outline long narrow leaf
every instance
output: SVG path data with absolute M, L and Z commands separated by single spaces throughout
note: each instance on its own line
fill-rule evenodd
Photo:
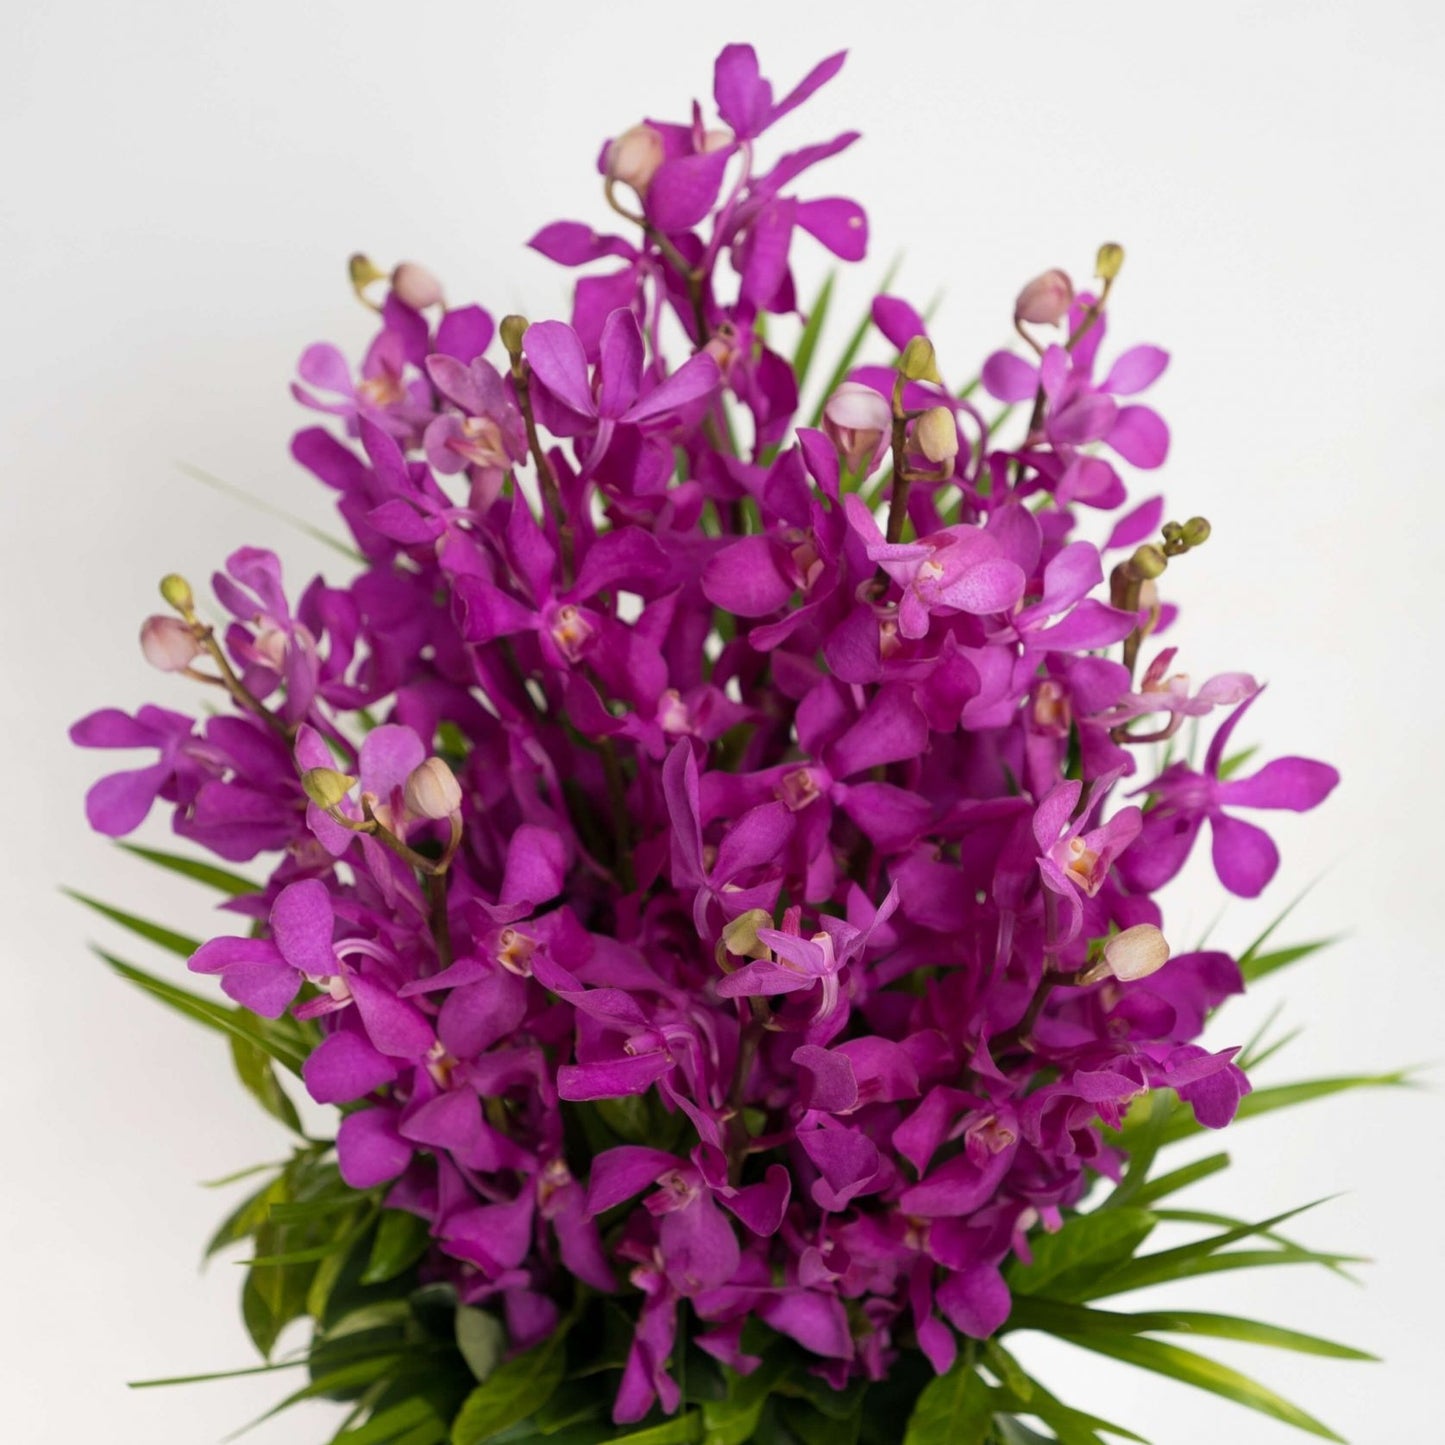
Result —
M 1343 1443 L 1343 1438 L 1314 1417 L 1260 1383 L 1223 1364 L 1174 1345 L 1144 1337 L 1101 1332 L 1097 1334 L 1060 1336 L 1077 1346 L 1208 1391 L 1325 1439 Z
M 1413 1070 L 1403 1069 L 1378 1074 L 1341 1076 L 1303 1081 L 1256 1090 L 1241 1100 L 1235 1122 L 1360 1088 L 1415 1087 Z M 1176 1142 L 1200 1132 L 1202 1127 L 1187 1112 L 1179 1111 L 1171 1121 L 1166 1133 L 1166 1143 Z
M 872 322 L 870 309 L 856 327 L 832 373 L 808 424 L 814 427 L 818 426 L 826 400 L 847 376 L 861 350 Z M 895 278 L 901 263 L 901 255 L 892 262 L 878 288 L 879 293 L 885 293 Z
M 262 885 L 241 875 L 205 862 L 180 855 L 125 842 L 116 845 L 123 850 L 148 862 L 234 897 L 262 891 Z
M 1241 973 L 1247 983 L 1253 983 L 1276 971 L 1326 948 L 1339 941 L 1341 936 L 1335 935 L 1327 938 L 1264 953 L 1249 953 L 1240 963 Z
M 186 476 L 262 512 L 274 516 L 353 561 L 361 564 L 365 559 L 357 550 L 322 529 L 283 509 L 192 464 L 178 461 L 175 466 Z
M 836 271 L 830 271 L 808 313 L 808 318 L 794 355 L 793 367 L 799 393 L 803 389 L 831 303 L 836 276 Z
M 133 933 L 155 944 L 162 949 L 183 958 L 189 958 L 201 946 L 200 941 L 67 888 L 62 888 L 62 892 L 70 898 Z
M 1179 1168 L 1145 1183 L 1136 1194 L 1133 1201 L 1137 1206 L 1148 1208 L 1158 1201 L 1180 1191 L 1228 1167 L 1230 1160 L 1228 1153 L 1220 1152 Z

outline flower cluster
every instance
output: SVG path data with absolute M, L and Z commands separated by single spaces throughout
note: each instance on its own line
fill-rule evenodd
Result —
M 582 276 L 570 320 L 494 319 L 477 305 L 453 307 L 421 266 L 351 269 L 381 328 L 357 370 L 330 345 L 306 350 L 294 394 L 335 421 L 296 436 L 294 457 L 333 492 L 362 561 L 347 586 L 315 580 L 293 602 L 274 554 L 244 547 L 213 580 L 226 625 L 213 628 L 180 577 L 163 585 L 174 614 L 145 622 L 148 660 L 229 692 L 234 708 L 198 719 L 156 707 L 93 713 L 73 730 L 82 746 L 156 750 L 156 762 L 100 781 L 87 798 L 94 827 L 120 836 L 163 800 L 179 833 L 228 860 L 276 857 L 265 892 L 233 903 L 254 927 L 204 944 L 190 964 L 258 1016 L 316 1021 L 303 1077 L 313 1099 L 343 1109 L 335 1148 L 344 1180 L 427 1222 L 428 1274 L 499 1310 L 518 1350 L 549 1336 L 581 1284 L 624 1301 L 635 1331 L 614 1404 L 618 1422 L 679 1404 L 671 1358 L 685 1301 L 701 1348 L 738 1373 L 753 1368 L 742 1328 L 753 1317 L 805 1348 L 828 1383 L 883 1376 L 902 1348 L 948 1370 L 963 1337 L 988 1338 L 1010 1313 L 1002 1265 L 1125 1161 L 1107 1132 L 1147 1090 L 1172 1088 L 1209 1128 L 1227 1124 L 1248 1084 L 1231 1057 L 1195 1043 L 1208 1010 L 1242 985 L 1234 960 L 1216 950 L 1170 957 L 1154 893 L 1181 869 L 1206 819 L 1223 886 L 1253 897 L 1279 864 L 1271 839 L 1234 809 L 1311 809 L 1337 781 L 1329 766 L 1293 757 L 1237 777 L 1226 747 L 1261 689 L 1243 672 L 1192 685 L 1174 666 L 1164 571 L 1208 539 L 1203 519 L 1165 524 L 1161 499 L 1129 503 L 1134 474 L 1164 462 L 1166 424 L 1136 398 L 1166 369 L 1166 352 L 1139 345 L 1099 362 L 1121 250 L 1104 247 L 1093 293 L 1053 270 L 1023 288 L 1013 319 L 1026 350 L 987 358 L 983 390 L 1029 412 L 1012 441 L 942 375 L 922 317 L 901 297 L 878 296 L 870 319 L 898 360 L 841 375 L 811 426 L 798 401 L 814 336 L 793 360 L 772 348 L 778 319 L 799 312 L 793 241 L 858 261 L 868 237 L 859 205 L 811 192 L 810 170 L 857 139 L 851 132 L 759 164 L 771 132 L 842 66 L 834 55 L 778 100 L 748 46 L 728 46 L 715 65 L 716 121 L 641 122 L 604 145 L 598 163 L 620 235 L 559 221 L 531 245 Z M 1189 719 L 1215 730 L 1201 768 L 1161 748 Z

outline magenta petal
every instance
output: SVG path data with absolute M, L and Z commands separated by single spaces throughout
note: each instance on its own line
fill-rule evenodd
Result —
M 286 886 L 278 896 L 270 914 L 270 923 L 276 946 L 282 957 L 297 971 L 314 977 L 326 977 L 337 971 L 332 945 L 334 918 L 330 896 L 324 884 L 314 878 Z
M 716 151 L 686 156 L 666 162 L 656 172 L 648 189 L 646 208 L 649 219 L 663 232 L 674 232 L 690 229 L 705 218 L 717 200 L 725 171 L 734 148 L 730 146 Z
M 467 305 L 447 312 L 438 325 L 435 343 L 437 352 L 468 364 L 481 355 L 490 343 L 495 329 L 491 316 L 481 306 Z
M 611 313 L 604 324 L 600 341 L 600 362 L 601 386 L 597 401 L 597 411 L 602 417 L 618 418 L 624 414 L 637 397 L 644 365 L 644 350 L 641 332 L 636 318 L 629 309 L 619 308 Z
M 609 256 L 632 257 L 635 253 L 632 247 L 620 237 L 609 235 L 600 235 L 587 226 L 574 222 L 557 222 L 543 228 L 533 236 L 528 245 L 553 261 L 566 266 L 577 266 Z
M 720 117 L 739 137 L 754 138 L 769 124 L 772 102 L 771 86 L 761 76 L 756 53 L 751 45 L 731 44 L 724 47 L 715 62 L 714 77 L 714 96 Z
M 768 615 L 787 603 L 797 588 L 795 580 L 784 573 L 782 551 L 771 537 L 760 535 L 737 540 L 716 554 L 702 570 L 701 587 L 708 600 L 737 617 L 758 617 Z
M 737 1190 L 733 1195 L 722 1198 L 723 1204 L 733 1212 L 752 1233 L 766 1238 L 777 1232 L 786 1213 L 791 1193 L 791 1175 L 784 1165 L 774 1164 L 768 1167 L 763 1181 Z
M 792 1062 L 798 1071 L 799 1101 L 803 1108 L 832 1113 L 846 1112 L 858 1104 L 859 1092 L 852 1063 L 846 1055 L 813 1045 L 802 1045 L 792 1053 Z
M 1154 345 L 1140 345 L 1127 350 L 1117 358 L 1101 386 L 1101 390 L 1117 395 L 1133 395 L 1145 389 L 1162 374 L 1169 362 L 1168 352 Z
M 593 1159 L 587 1191 L 586 1212 L 589 1217 L 596 1216 L 634 1196 L 652 1185 L 667 1171 L 678 1168 L 682 1161 L 670 1153 L 641 1146 L 621 1146 L 601 1152 Z
M 972 1338 L 984 1339 L 994 1334 L 1007 1319 L 1011 1306 L 1010 1294 L 997 1266 L 979 1264 L 949 1275 L 936 1292 L 937 1305 L 961 1333 Z
M 352 995 L 372 1044 L 382 1053 L 396 1058 L 415 1059 L 425 1057 L 435 1041 L 431 1025 L 415 1006 L 399 998 L 380 983 L 363 975 L 353 973 L 348 979 Z
M 353 388 L 352 372 L 349 364 L 336 347 L 324 343 L 319 343 L 306 348 L 298 363 L 298 375 L 310 385 L 335 393 L 349 395 Z
M 659 1231 L 659 1247 L 669 1279 L 679 1291 L 691 1294 L 700 1290 L 717 1288 L 730 1282 L 738 1271 L 741 1252 L 733 1228 L 709 1194 L 701 1194 L 686 1206 L 663 1216 Z
M 402 1137 L 434 1149 L 443 1149 L 457 1156 L 465 1155 L 476 1143 L 482 1134 L 482 1114 L 480 1100 L 470 1089 L 452 1089 L 431 1098 L 405 1116 L 399 1130 Z
M 706 352 L 698 352 L 661 384 L 645 394 L 624 413 L 621 420 L 632 425 L 655 424 L 668 419 L 674 414 L 708 396 L 720 386 L 721 376 L 714 358 Z
M 780 101 L 774 106 L 767 124 L 772 125 L 799 105 L 840 72 L 846 59 L 847 51 L 840 51 L 820 62 Z
M 1271 880 L 1279 866 L 1279 853 L 1268 834 L 1258 827 L 1216 812 L 1210 819 L 1213 833 L 1212 852 L 1215 869 L 1225 887 L 1239 897 L 1255 898 Z
M 798 203 L 795 215 L 797 225 L 810 234 L 835 255 L 846 261 L 860 261 L 867 255 L 868 231 L 866 214 L 861 206 L 849 199 L 829 197 Z
M 237 964 L 226 969 L 221 975 L 221 987 L 226 994 L 244 1007 L 265 1018 L 276 1019 L 281 1017 L 300 989 L 301 977 L 294 969 L 279 963 Z
M 985 559 L 968 567 L 957 580 L 940 589 L 937 599 L 942 605 L 980 616 L 1010 609 L 1022 598 L 1027 580 L 1021 568 L 1012 561 L 1000 557 Z
M 121 837 L 132 831 L 144 821 L 155 801 L 158 790 L 172 774 L 171 765 L 159 763 L 148 768 L 109 775 L 93 785 L 86 795 L 86 816 L 93 830 L 111 837 Z
M 545 321 L 529 326 L 523 336 L 524 353 L 534 375 L 559 402 L 583 416 L 596 416 L 596 411 L 591 392 L 586 354 L 576 332 L 562 322 Z
M 1167 457 L 1170 437 L 1167 425 L 1152 409 L 1141 406 L 1132 406 L 1121 409 L 1107 435 L 1108 445 L 1126 460 L 1142 469 L 1153 469 L 1159 467 Z
M 342 1177 L 351 1188 L 365 1190 L 394 1179 L 407 1168 L 413 1153 L 412 1146 L 399 1135 L 394 1114 L 386 1109 L 373 1108 L 348 1115 L 340 1122 L 336 1142 L 337 1159 Z
M 559 1066 L 557 1073 L 558 1096 L 564 1100 L 577 1101 L 622 1097 L 644 1093 L 660 1078 L 675 1066 L 669 1054 L 657 1051 L 612 1060 Z
M 302 1067 L 302 1076 L 311 1097 L 318 1103 L 328 1104 L 354 1101 L 393 1081 L 397 1075 L 397 1067 L 359 1035 L 347 1029 L 329 1034 L 306 1059 Z
M 834 1294 L 798 1289 L 785 1292 L 770 1299 L 764 1298 L 757 1308 L 758 1316 L 773 1329 L 793 1339 L 814 1354 L 833 1359 L 851 1359 L 853 1352 L 853 1343 L 843 1302 Z
M 1250 777 L 1226 781 L 1216 786 L 1215 795 L 1220 804 L 1269 809 L 1285 809 L 1303 813 L 1318 806 L 1339 783 L 1340 775 L 1336 769 L 1324 763 L 1300 757 L 1287 757 L 1271 761 Z
M 1019 403 L 1034 398 L 1039 385 L 1039 370 L 1022 358 L 1009 352 L 999 351 L 990 355 L 983 367 L 981 377 L 985 389 L 996 399 L 1011 403 Z

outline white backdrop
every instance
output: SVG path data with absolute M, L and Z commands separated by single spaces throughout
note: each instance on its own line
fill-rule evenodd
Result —
M 1441 282 L 1442 12 L 1426 0 L 1293 3 L 824 5 L 422 4 L 75 0 L 16 8 L 0 56 L 0 278 L 5 302 L 0 394 L 3 627 L 5 1084 L 3 1434 L 18 1445 L 188 1445 L 215 1440 L 281 1393 L 266 1379 L 128 1394 L 125 1380 L 250 1363 L 236 1307 L 240 1272 L 223 1260 L 198 1277 L 199 1248 L 226 1204 L 195 1182 L 277 1154 L 283 1141 L 233 1085 L 223 1050 L 111 978 L 84 948 L 105 931 L 56 893 L 62 880 L 203 930 L 203 905 L 86 833 L 79 800 L 105 759 L 71 753 L 63 728 L 93 706 L 186 701 L 186 686 L 145 670 L 133 639 L 165 570 L 201 579 L 242 540 L 281 550 L 293 583 L 336 558 L 281 522 L 184 478 L 186 461 L 319 523 L 327 498 L 289 462 L 285 443 L 302 418 L 285 391 L 299 350 L 322 336 L 356 349 L 367 323 L 344 286 L 348 252 L 421 259 L 495 312 L 564 313 L 567 277 L 520 246 L 551 218 L 605 219 L 592 165 L 600 139 L 648 113 L 682 116 L 724 41 L 749 38 L 785 85 L 833 48 L 852 48 L 845 73 L 779 133 L 786 146 L 858 125 L 866 140 L 816 175 L 823 191 L 859 195 L 873 219 L 874 253 L 847 293 L 859 303 L 894 252 L 907 254 L 898 286 L 921 302 L 946 285 L 935 329 L 947 371 L 958 376 L 1004 339 L 1017 285 L 1051 264 L 1085 276 L 1100 240 L 1127 244 L 1113 335 L 1168 345 L 1175 361 L 1156 395 L 1176 438 L 1164 481 L 1179 514 L 1207 513 L 1216 537 L 1176 572 L 1190 672 L 1245 667 L 1273 684 L 1246 739 L 1338 762 L 1346 782 L 1323 812 L 1279 826 L 1286 867 L 1260 903 L 1231 905 L 1215 937 L 1240 946 L 1306 883 L 1324 875 L 1289 927 L 1295 939 L 1349 930 L 1341 945 L 1225 1012 L 1216 1040 L 1238 1042 L 1277 1000 L 1306 1031 L 1266 1080 L 1430 1061 L 1440 1056 L 1440 588 L 1443 580 Z M 1389 1357 L 1381 1367 L 1220 1348 L 1363 1444 L 1432 1437 L 1436 1419 L 1442 1134 L 1434 1095 L 1398 1092 L 1350 1097 L 1243 1127 L 1228 1139 L 1238 1168 L 1196 1191 L 1197 1206 L 1260 1214 L 1348 1190 L 1298 1226 L 1306 1241 L 1378 1256 L 1362 1288 L 1289 1270 L 1173 1296 L 1338 1335 Z M 1286 1427 L 1061 1347 L 1022 1348 L 1060 1395 L 1134 1425 L 1161 1445 L 1288 1439 Z M 1215 907 L 1206 862 L 1173 892 L 1172 936 L 1191 938 Z M 257 1434 L 268 1445 L 324 1439 L 325 1409 L 314 1406 Z

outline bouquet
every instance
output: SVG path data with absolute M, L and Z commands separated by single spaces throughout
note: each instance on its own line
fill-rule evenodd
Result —
M 643 1442 L 1081 1445 L 1138 1435 L 1056 1397 L 1009 1352 L 1010 1334 L 1031 1329 L 1218 1393 L 1328 1439 L 1329 1429 L 1258 1382 L 1159 1335 L 1214 1336 L 1358 1359 L 1347 1346 L 1223 1313 L 1111 1310 L 1118 1294 L 1226 1270 L 1345 1259 L 1294 1243 L 1279 1225 L 1172 1207 L 1172 1196 L 1224 1167 L 1222 1153 L 1163 1169 L 1172 1143 L 1366 1079 L 1250 1088 L 1273 1042 L 1214 1050 L 1197 1042 L 1208 1018 L 1233 994 L 1319 945 L 1226 954 L 1172 937 L 1155 898 L 1206 835 L 1223 889 L 1252 899 L 1272 881 L 1279 854 L 1252 814 L 1314 809 L 1338 782 L 1331 766 L 1294 755 L 1258 764 L 1232 740 L 1264 693 L 1244 671 L 1192 682 L 1179 668 L 1168 579 L 1209 541 L 1203 517 L 1175 521 L 1139 478 L 1165 462 L 1170 433 L 1142 396 L 1169 356 L 1107 335 L 1124 251 L 1104 244 L 1087 290 L 1056 269 L 1026 283 L 1013 305 L 1015 340 L 967 379 L 910 302 L 884 288 L 838 352 L 830 333 L 832 275 L 804 307 L 794 267 L 865 258 L 868 220 L 855 201 L 816 193 L 813 170 L 858 139 L 852 132 L 780 153 L 773 140 L 844 63 L 836 54 L 779 96 L 745 44 L 717 57 L 713 116 L 639 123 L 603 143 L 596 167 L 614 229 L 557 221 L 530 245 L 580 275 L 567 321 L 453 306 L 424 266 L 351 259 L 351 283 L 380 326 L 358 367 L 326 343 L 305 350 L 293 394 L 316 415 L 291 451 L 334 496 L 348 536 L 345 580 L 289 588 L 273 552 L 242 546 L 212 578 L 213 606 L 173 574 L 140 637 L 147 661 L 198 684 L 201 708 L 93 712 L 72 730 L 82 747 L 151 750 L 145 767 L 104 777 L 86 797 L 92 826 L 121 838 L 163 803 L 177 835 L 222 861 L 125 845 L 225 897 L 217 936 L 201 941 L 88 898 L 109 918 L 187 960 L 199 992 L 105 954 L 118 973 L 227 1039 L 240 1081 L 295 1139 L 285 1164 L 259 1171 L 207 1250 L 248 1244 L 243 1319 L 269 1368 L 305 1371 L 287 1399 L 345 1402 L 335 1445 Z M 1152 1247 L 1160 1223 L 1191 1228 L 1187 1243 Z

